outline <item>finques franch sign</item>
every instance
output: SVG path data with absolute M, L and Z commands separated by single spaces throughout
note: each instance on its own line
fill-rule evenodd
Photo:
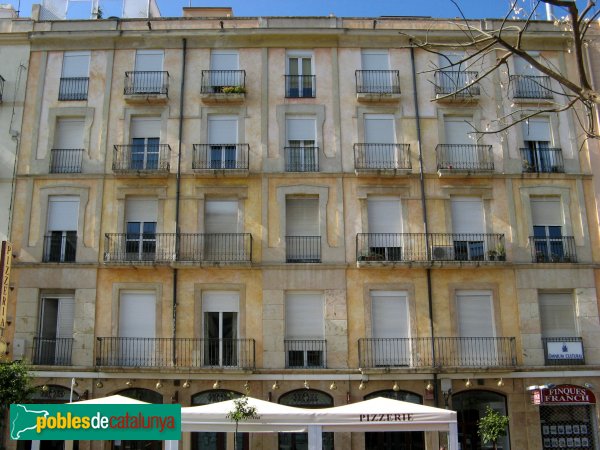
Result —
M 559 386 L 535 389 L 531 391 L 531 400 L 534 405 L 553 405 L 576 404 L 595 404 L 596 402 L 595 396 L 593 392 L 585 387 L 573 385 L 559 385 Z

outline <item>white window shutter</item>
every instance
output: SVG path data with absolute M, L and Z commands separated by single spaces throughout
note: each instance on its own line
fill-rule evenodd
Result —
M 82 149 L 83 145 L 84 119 L 58 119 L 56 128 L 54 148 L 59 149 Z
M 316 121 L 314 117 L 288 117 L 286 120 L 286 135 L 288 141 L 316 140 Z
M 408 301 L 407 293 L 402 291 L 371 291 L 371 317 L 373 338 L 410 338 Z
M 522 75 L 531 76 L 540 75 L 539 71 L 532 66 L 531 63 L 520 57 L 515 55 L 513 59 L 515 67 L 515 75 Z M 532 52 L 528 52 L 531 57 L 537 58 L 539 54 Z
M 126 203 L 126 222 L 157 222 L 158 212 L 158 203 L 155 198 L 139 197 L 134 197 L 132 198 L 127 198 Z
M 451 201 L 452 225 L 454 233 L 476 234 L 485 233 L 483 206 L 482 199 L 473 197 L 453 197 Z
M 130 130 L 131 138 L 151 138 L 160 137 L 161 129 L 161 121 L 160 117 L 133 117 L 131 120 L 131 126 Z
M 73 338 L 74 317 L 74 313 L 75 303 L 74 298 L 70 297 L 59 298 L 58 310 L 57 331 L 57 338 Z
M 445 70 L 452 71 L 463 70 L 457 64 L 465 58 L 465 54 L 461 52 L 454 52 L 448 51 L 450 52 L 442 52 L 439 56 L 439 67 Z M 448 67 L 451 65 L 457 65 L 454 67 Z
M 291 339 L 322 339 L 324 334 L 324 305 L 322 293 L 298 293 L 287 292 L 285 302 L 285 337 Z
M 318 198 L 288 198 L 286 201 L 286 236 L 320 236 L 319 219 L 319 202 Z
M 459 324 L 459 337 L 495 337 L 495 328 L 493 319 L 492 300 L 492 294 L 488 291 L 457 291 L 456 296 Z
M 555 197 L 538 197 L 534 198 L 531 198 L 531 212 L 533 225 L 559 226 L 563 225 L 562 215 L 561 210 L 560 199 Z
M 361 52 L 361 64 L 362 70 L 389 70 L 389 55 L 387 51 L 383 50 L 365 50 Z
M 161 50 L 139 50 L 136 52 L 135 65 L 135 71 L 163 71 L 163 66 L 164 52 Z
M 238 129 L 238 120 L 237 116 L 209 116 L 208 121 L 208 136 L 209 144 L 233 144 L 237 143 Z
M 211 54 L 210 66 L 211 70 L 239 70 L 239 56 L 237 51 L 212 51 Z
M 445 116 L 444 121 L 446 144 L 452 144 L 456 145 L 461 144 L 475 144 L 473 135 L 474 129 L 471 125 L 473 118 L 470 116 Z
M 402 233 L 401 199 L 394 197 L 375 197 L 369 196 L 367 201 L 368 223 L 368 229 L 369 233 Z
M 364 114 L 365 132 L 365 143 L 388 144 L 394 144 L 396 141 L 394 118 L 394 116 L 390 114 Z
M 122 291 L 120 295 L 119 310 L 119 337 L 146 338 L 152 338 L 156 337 L 155 329 L 156 325 L 156 300 L 154 292 L 132 291 Z
M 207 200 L 205 203 L 205 233 L 238 233 L 238 200 Z
M 542 330 L 542 337 L 577 337 L 572 293 L 540 293 L 538 297 Z
M 49 196 L 48 215 L 48 231 L 77 231 L 78 227 L 79 207 L 79 197 L 73 196 Z
M 551 140 L 550 122 L 549 122 L 548 118 L 531 118 L 524 122 L 523 123 L 523 132 L 524 140 L 529 141 L 546 142 L 550 142 Z
M 64 52 L 63 57 L 62 78 L 76 78 L 81 77 L 85 78 L 89 76 L 90 52 Z
M 235 291 L 205 291 L 202 295 L 202 308 L 203 312 L 239 312 L 239 292 Z

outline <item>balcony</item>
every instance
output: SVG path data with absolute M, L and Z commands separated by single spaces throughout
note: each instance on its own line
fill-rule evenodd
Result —
M 49 169 L 50 173 L 81 173 L 82 169 L 82 161 L 84 149 L 51 149 L 50 158 L 50 167 Z
M 179 252 L 177 261 L 181 262 L 198 263 L 204 262 L 219 263 L 248 263 L 252 261 L 252 235 L 247 233 L 220 233 L 218 234 L 181 234 L 179 238 Z
M 491 145 L 459 144 L 439 144 L 436 148 L 437 170 L 441 173 L 460 173 L 489 172 L 494 170 L 494 166 Z
M 553 100 L 553 94 L 551 88 L 551 79 L 547 76 L 521 75 L 511 75 L 509 79 L 510 84 L 512 87 L 512 92 L 514 100 Z
M 285 159 L 285 172 L 319 172 L 319 147 L 284 147 Z
M 213 339 L 191 338 L 137 338 L 97 337 L 96 366 L 103 367 L 169 368 L 167 367 L 194 369 L 192 368 L 238 369 L 251 370 L 255 368 L 255 339 Z
M 142 233 L 107 233 L 105 236 L 105 247 L 104 262 L 109 263 L 152 264 L 168 264 L 172 262 L 176 259 L 175 250 L 176 238 L 176 234 Z
M 33 350 L 32 365 L 39 365 L 67 366 L 71 365 L 72 349 L 73 338 L 54 338 L 34 337 L 33 342 Z
M 399 172 L 407 173 L 411 171 L 410 148 L 410 144 L 382 144 L 358 143 L 354 145 L 355 169 L 357 173 L 370 173 L 374 172 L 395 174 Z
M 554 337 L 550 338 L 542 338 L 545 362 L 546 365 L 584 365 L 585 363 L 583 341 L 581 337 Z
M 124 92 L 125 100 L 132 103 L 142 102 L 159 103 L 164 103 L 168 100 L 169 78 L 169 73 L 166 71 L 130 71 L 125 73 Z
M 89 79 L 88 77 L 69 77 L 60 79 L 58 99 L 60 101 L 82 101 L 87 100 Z
M 505 261 L 506 258 L 503 234 L 452 233 L 454 234 L 438 233 L 431 233 L 429 236 L 430 253 L 432 261 L 459 261 L 482 262 Z
M 192 167 L 194 170 L 214 172 L 215 171 L 232 174 L 247 173 L 249 169 L 249 144 L 194 144 L 193 149 L 193 158 Z
M 201 76 L 201 87 L 200 91 L 202 100 L 206 103 L 238 103 L 244 101 L 246 89 L 245 83 L 246 79 L 246 72 L 243 70 L 203 70 Z
M 63 232 L 59 231 L 55 231 L 50 235 L 44 236 L 43 262 L 64 263 L 70 263 L 75 262 L 76 258 L 77 240 L 77 231 L 67 231 Z
M 316 75 L 285 75 L 285 98 L 312 98 L 316 97 Z
M 436 98 L 440 101 L 469 101 L 476 100 L 480 94 L 480 88 L 478 84 L 473 84 L 478 77 L 478 72 L 474 71 L 462 71 L 438 70 L 434 72 L 435 82 L 435 90 Z
M 398 101 L 401 93 L 400 88 L 400 82 L 399 71 L 395 70 L 357 70 L 355 73 L 357 100 L 361 101 Z
M 286 357 L 286 368 L 304 368 L 308 369 L 319 368 L 326 368 L 326 340 L 318 340 L 312 339 L 300 340 L 284 339 L 284 345 Z
M 358 341 L 359 363 L 361 368 L 467 368 L 507 368 L 516 366 L 516 347 L 515 338 L 491 337 L 438 337 L 433 339 L 429 338 L 363 338 Z
M 321 263 L 321 236 L 286 236 L 286 263 Z
M 573 236 L 549 237 L 540 237 L 530 236 L 529 241 L 532 257 L 532 262 L 537 263 L 576 263 L 577 259 L 575 241 Z
M 520 150 L 523 163 L 523 173 L 564 173 L 564 166 L 562 150 L 559 148 L 539 148 L 535 149 L 527 148 L 521 148 Z
M 163 144 L 145 143 L 147 144 L 117 145 L 114 146 L 113 171 L 117 173 L 163 173 L 167 174 L 170 170 L 171 147 L 167 144 Z
M 356 255 L 357 261 L 366 263 L 373 262 L 381 263 L 388 262 L 427 261 L 426 248 L 426 235 L 421 233 L 359 233 L 356 237 Z

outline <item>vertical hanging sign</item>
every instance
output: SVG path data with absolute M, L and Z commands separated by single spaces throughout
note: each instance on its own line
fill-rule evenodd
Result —
M 9 282 L 12 258 L 12 245 L 7 241 L 2 241 L 0 253 L 0 330 L 5 329 L 6 325 L 7 310 L 9 289 Z

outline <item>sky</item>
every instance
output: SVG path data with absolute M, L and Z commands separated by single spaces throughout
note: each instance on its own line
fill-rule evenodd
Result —
M 451 0 L 257 0 L 157 0 L 162 17 L 181 17 L 183 7 L 192 6 L 229 6 L 233 8 L 234 16 L 240 17 L 269 16 L 326 16 L 332 14 L 339 17 L 416 16 L 425 16 L 449 18 L 459 17 L 460 13 Z M 468 18 L 497 18 L 505 15 L 512 0 L 455 0 Z M 88 18 L 90 9 L 89 0 L 76 2 L 71 0 L 68 18 Z M 122 0 L 99 0 L 104 13 L 104 17 L 119 16 Z M 30 17 L 32 3 L 41 3 L 43 0 L 7 0 L 13 2 L 14 7 L 20 9 L 20 17 Z M 517 0 L 519 6 L 530 8 L 536 0 Z M 543 19 L 544 9 L 539 7 L 540 13 L 539 19 Z M 581 7 L 585 6 L 585 0 L 577 0 Z

